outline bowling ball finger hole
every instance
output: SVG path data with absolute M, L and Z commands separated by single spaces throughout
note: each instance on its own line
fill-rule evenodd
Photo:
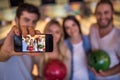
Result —
M 94 63 L 97 63 L 97 58 L 95 57 L 93 57 L 94 61 Z

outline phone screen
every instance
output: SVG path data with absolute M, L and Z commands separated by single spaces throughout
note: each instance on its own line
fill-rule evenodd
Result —
M 52 35 L 48 34 L 44 35 L 37 35 L 33 36 L 27 35 L 26 37 L 20 36 L 15 36 L 14 39 L 14 50 L 18 52 L 52 52 L 53 48 L 53 39 Z
M 46 49 L 45 45 L 46 47 L 45 42 L 45 35 L 36 35 L 32 37 L 33 36 L 28 35 L 24 38 L 22 35 L 22 51 L 25 52 L 32 52 L 39 51 L 37 52 L 41 51 L 39 52 L 45 52 L 45 47 Z

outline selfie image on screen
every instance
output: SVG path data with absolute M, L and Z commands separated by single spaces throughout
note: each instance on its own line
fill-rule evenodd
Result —
M 27 35 L 26 37 L 22 37 L 22 51 L 29 52 L 35 52 L 36 51 L 41 52 L 45 52 L 45 35 L 36 35 L 32 37 L 33 36 Z

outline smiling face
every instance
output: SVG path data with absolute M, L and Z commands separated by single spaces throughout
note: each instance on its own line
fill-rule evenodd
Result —
M 80 34 L 79 31 L 79 27 L 78 29 L 79 26 L 72 20 L 69 19 L 65 21 L 65 25 L 64 23 L 66 33 L 70 36 L 68 37 L 74 37 Z
M 111 23 L 112 25 L 113 17 L 113 12 L 110 5 L 108 4 L 102 3 L 104 4 L 101 4 L 97 7 L 96 12 L 96 14 L 97 22 L 100 27 L 101 28 L 105 28 L 110 26 Z
M 60 39 L 61 39 L 62 33 L 60 26 L 56 24 L 50 24 L 52 25 L 48 26 L 45 33 L 48 34 L 52 34 L 53 35 L 53 39 L 54 43 L 55 44 L 59 43 Z
M 21 18 L 16 18 L 16 19 L 18 26 L 22 26 L 31 27 L 35 27 L 37 22 L 37 15 L 34 13 L 30 13 L 26 11 L 23 11 L 21 16 L 19 17 Z

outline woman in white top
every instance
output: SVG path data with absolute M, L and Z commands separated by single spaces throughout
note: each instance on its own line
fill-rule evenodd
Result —
M 90 47 L 88 37 L 84 35 L 81 34 L 80 25 L 77 19 L 73 16 L 66 16 L 68 17 L 64 18 L 63 24 L 63 28 L 65 36 L 65 42 L 69 49 L 70 49 L 72 58 L 71 63 L 72 68 L 71 69 L 72 72 L 70 73 L 72 73 L 71 78 L 71 80 L 89 80 L 88 70 L 87 65 L 87 59 L 86 52 L 88 52 L 90 48 L 88 47 Z M 90 79 L 93 80 L 95 79 Z

